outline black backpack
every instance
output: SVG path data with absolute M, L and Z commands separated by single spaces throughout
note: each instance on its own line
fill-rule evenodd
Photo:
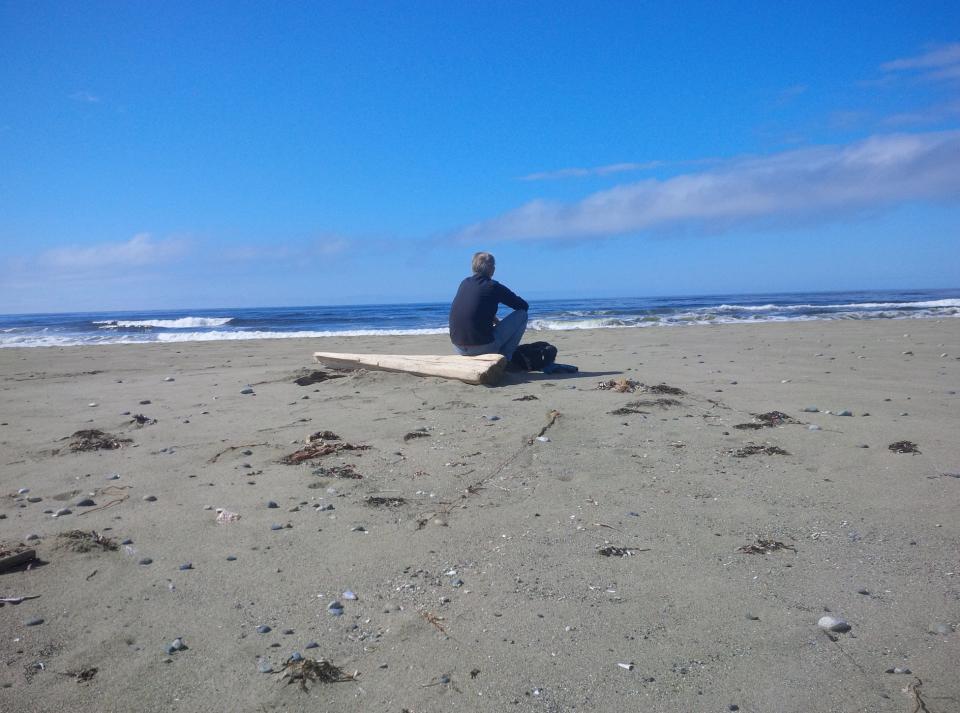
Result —
M 517 347 L 510 361 L 516 367 L 525 371 L 538 371 L 549 365 L 553 364 L 557 355 L 557 348 L 547 342 L 540 341 L 529 344 L 522 344 Z

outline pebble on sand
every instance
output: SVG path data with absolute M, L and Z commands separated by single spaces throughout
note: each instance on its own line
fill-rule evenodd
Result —
M 819 627 L 826 630 L 843 633 L 848 631 L 852 628 L 850 624 L 844 620 L 829 616 L 823 616 L 817 622 Z
M 55 518 L 71 514 L 73 511 L 68 508 L 62 508 L 55 511 L 51 516 Z
M 333 601 L 328 605 L 327 610 L 329 613 L 335 616 L 341 616 L 344 612 L 344 608 L 342 604 L 338 601 Z
M 44 619 L 39 617 L 35 617 L 27 620 L 25 623 L 26 626 L 38 626 L 44 623 Z
M 180 565 L 179 565 L 178 569 L 181 571 L 191 570 L 194 568 L 193 567 L 192 563 L 187 562 L 189 563 L 184 563 Z
M 139 560 L 137 564 L 145 566 L 152 564 L 153 560 L 152 559 L 148 557 L 144 557 Z
M 74 503 L 78 507 L 90 507 L 96 504 L 94 500 L 90 498 L 83 498 Z
M 266 634 L 272 631 L 271 627 L 267 625 L 259 625 L 256 629 L 257 633 Z
M 142 497 L 143 501 L 148 502 L 155 502 L 157 499 L 157 497 L 152 495 L 147 495 Z

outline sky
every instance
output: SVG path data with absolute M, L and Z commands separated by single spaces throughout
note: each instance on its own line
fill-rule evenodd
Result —
M 960 3 L 952 2 L 431 2 L 32 2 L 0 0 L 0 313 L 199 308 L 436 301 L 449 300 L 478 249 L 496 254 L 497 278 L 528 299 L 960 287 Z

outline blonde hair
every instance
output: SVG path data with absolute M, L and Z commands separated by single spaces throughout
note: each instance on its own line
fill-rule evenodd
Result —
M 493 255 L 487 252 L 476 252 L 472 259 L 472 269 L 474 273 L 483 275 L 488 277 L 492 276 L 495 265 L 495 259 Z

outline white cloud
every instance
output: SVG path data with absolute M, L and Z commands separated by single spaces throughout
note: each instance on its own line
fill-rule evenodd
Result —
M 935 133 L 878 135 L 850 145 L 806 148 L 767 156 L 735 159 L 714 170 L 690 173 L 663 180 L 650 179 L 596 192 L 577 202 L 565 203 L 536 200 L 509 212 L 458 231 L 454 237 L 460 241 L 479 242 L 501 240 L 578 239 L 683 229 L 714 233 L 737 226 L 790 221 L 820 221 L 911 201 L 960 198 L 960 131 Z
M 519 177 L 518 180 L 527 181 L 554 180 L 570 178 L 593 176 L 604 176 L 619 173 L 653 169 L 665 164 L 661 161 L 650 161 L 641 163 L 626 162 L 593 167 L 576 167 L 533 173 Z
M 37 259 L 40 266 L 63 272 L 88 272 L 94 270 L 120 267 L 125 268 L 151 266 L 172 260 L 183 254 L 185 247 L 183 242 L 175 239 L 157 240 L 147 233 L 141 233 L 124 242 L 103 243 L 86 246 L 69 246 L 51 249 L 40 254 Z
M 888 73 L 917 73 L 922 79 L 937 80 L 947 80 L 960 79 L 960 43 L 951 43 L 934 47 L 921 55 L 893 60 L 881 65 L 881 69 Z
M 99 103 L 101 98 L 86 91 L 79 91 L 70 95 L 70 98 L 76 101 L 87 103 Z
M 344 253 L 348 250 L 351 244 L 348 240 L 338 237 L 325 237 L 317 239 L 294 243 L 280 243 L 241 245 L 225 249 L 218 257 L 227 260 L 237 262 L 263 262 L 267 261 L 274 262 L 286 261 L 291 262 L 302 262 L 317 258 L 327 258 Z

